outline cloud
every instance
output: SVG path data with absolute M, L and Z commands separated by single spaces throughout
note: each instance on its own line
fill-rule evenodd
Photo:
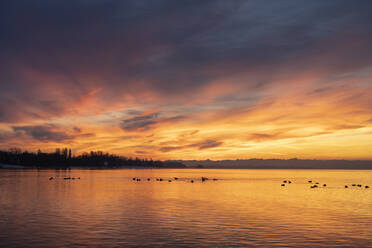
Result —
M 153 114 L 138 116 L 123 120 L 121 123 L 120 127 L 124 130 L 128 131 L 141 130 L 147 130 L 152 128 L 155 123 L 156 125 L 159 113 L 155 113 Z
M 140 115 L 126 119 L 121 121 L 120 126 L 123 130 L 128 131 L 146 131 L 155 128 L 156 125 L 172 122 L 175 122 L 181 120 L 185 118 L 185 116 L 180 115 L 169 117 L 159 117 L 160 113 L 159 112 L 145 115 Z
M 298 139 L 310 137 L 314 137 L 323 135 L 332 134 L 332 132 L 330 131 L 307 131 L 309 132 L 303 131 L 301 133 L 301 127 L 299 127 L 299 130 L 294 129 L 290 130 L 291 129 L 285 130 L 273 130 L 273 133 L 255 133 L 249 134 L 246 140 L 248 141 L 261 142 L 267 142 L 275 140 L 288 139 Z M 331 129 L 326 129 L 329 130 L 333 130 Z
M 164 146 L 166 147 L 161 147 L 159 150 L 162 152 L 169 152 L 175 150 L 181 150 L 189 147 L 185 146 Z
M 78 133 L 81 133 L 82 131 L 82 129 L 78 127 L 74 127 L 73 130 Z
M 138 150 L 134 152 L 137 154 L 142 154 L 140 155 L 145 154 L 149 154 L 147 153 L 149 152 L 145 151 Z
M 192 143 L 187 145 L 175 146 L 165 146 L 160 148 L 159 150 L 163 152 L 169 152 L 175 150 L 179 150 L 191 148 L 196 148 L 199 150 L 201 150 L 213 148 L 221 146 L 224 143 L 222 142 L 210 139 L 208 139 L 197 143 Z
M 278 136 L 278 134 L 274 134 L 260 133 L 254 133 L 250 135 L 249 134 L 248 140 L 259 141 L 269 140 L 276 139 Z
M 94 137 L 97 135 L 94 133 L 80 133 L 82 134 L 74 135 L 74 139 L 79 138 L 85 138 Z
M 0 134 L 0 142 L 5 142 L 9 140 L 11 137 L 12 139 L 12 137 L 11 133 L 7 132 L 5 132 L 1 131 Z
M 356 125 L 344 124 L 340 124 L 342 125 L 337 125 L 330 127 L 330 129 L 335 130 L 353 129 L 359 129 L 364 127 L 366 126 L 360 125 Z
M 137 1 L 75 1 L 71 3 L 60 1 L 47 2 L 22 0 L 18 1 L 1 1 L 2 26 L 0 33 L 1 55 L 0 64 L 0 122 L 16 122 L 22 119 L 42 119 L 90 110 L 82 107 L 81 102 L 89 96 L 101 103 L 99 108 L 108 109 L 118 105 L 125 106 L 127 101 L 161 104 L 172 101 L 182 104 L 196 97 L 200 90 L 216 81 L 243 75 L 239 80 L 232 80 L 228 84 L 241 84 L 256 91 L 262 90 L 262 85 L 268 85 L 283 72 L 298 73 L 330 69 L 330 73 L 343 73 L 372 64 L 368 45 L 372 39 L 370 33 L 365 31 L 371 29 L 371 18 L 368 11 L 372 5 L 367 1 L 356 5 L 347 1 L 333 2 L 315 1 L 257 2 L 235 1 L 163 1 L 156 3 Z M 98 88 L 103 89 L 95 95 L 88 94 Z M 20 104 L 7 103 L 6 96 Z M 353 49 L 346 50 L 343 46 L 353 44 Z M 354 33 L 348 35 L 351 26 Z M 147 127 L 152 123 L 142 123 Z
M 199 150 L 207 149 L 212 148 L 214 148 L 222 145 L 223 143 L 224 142 L 220 142 L 215 140 L 206 140 L 200 143 L 195 144 L 195 146 L 197 146 Z
M 21 135 L 26 135 L 36 140 L 44 142 L 51 142 L 62 143 L 67 141 L 71 141 L 77 138 L 86 138 L 93 137 L 96 135 L 93 133 L 89 133 L 69 134 L 68 132 L 61 130 L 61 128 L 51 124 L 50 125 L 46 125 L 24 126 L 13 126 L 12 128 L 16 135 L 20 136 Z
M 185 149 L 217 152 L 216 148 L 231 145 L 210 137 L 229 137 L 236 142 L 236 147 L 245 142 L 262 142 L 262 146 L 275 140 L 302 137 L 326 130 L 334 132 L 345 129 L 354 133 L 363 120 L 370 119 L 371 100 L 372 36 L 371 1 L 354 2 L 343 0 L 337 1 L 275 0 L 259 1 L 193 0 L 187 1 L 97 0 L 56 1 L 0 0 L 0 127 L 19 136 L 8 138 L 20 142 L 27 138 L 29 147 L 36 146 L 37 142 L 78 142 L 80 150 L 98 147 L 123 152 L 150 151 L 171 151 Z M 154 144 L 152 148 L 133 148 L 147 142 Z M 91 139 L 96 133 L 85 133 L 87 129 L 97 133 L 97 139 Z M 38 123 L 55 123 L 55 125 L 43 125 Z M 146 137 L 151 131 L 154 137 Z M 221 157 L 230 152 L 221 152 Z
M 15 132 L 25 134 L 32 137 L 34 139 L 45 142 L 53 141 L 54 142 L 62 142 L 64 141 L 73 139 L 73 137 L 62 131 L 55 131 L 55 128 L 52 126 L 45 126 L 39 125 L 37 126 L 14 126 L 12 127 Z

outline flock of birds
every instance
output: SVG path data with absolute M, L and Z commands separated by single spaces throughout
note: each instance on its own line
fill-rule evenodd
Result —
M 179 178 L 178 177 L 174 177 L 171 179 L 156 178 L 156 181 L 166 181 L 170 182 L 179 180 Z M 65 177 L 62 179 L 67 180 L 80 180 L 80 177 Z M 201 177 L 201 181 L 203 182 L 209 180 L 217 181 L 218 179 L 216 178 L 210 179 L 206 177 Z M 137 182 L 141 181 L 141 178 L 133 177 L 132 180 Z M 191 179 L 190 182 L 193 183 L 194 183 L 196 179 Z M 55 178 L 54 177 L 50 177 L 49 180 L 55 180 Z M 147 181 L 151 181 L 151 178 L 147 178 Z
M 309 180 L 308 183 L 313 184 L 309 187 L 312 188 L 318 188 L 319 186 L 319 182 L 314 182 L 311 180 Z M 290 184 L 293 183 L 289 180 L 284 180 L 282 184 L 281 185 L 283 188 L 286 184 Z M 364 185 L 358 184 L 353 184 L 350 186 L 354 187 L 358 187 L 362 188 L 363 186 Z M 364 188 L 368 189 L 370 187 L 367 185 L 365 185 Z M 347 185 L 345 185 L 344 188 L 349 188 L 349 186 Z M 323 184 L 323 187 L 327 187 L 327 184 Z
M 354 186 L 361 187 L 363 186 L 360 184 L 352 184 L 351 186 L 356 187 Z M 365 188 L 369 188 L 369 186 L 367 185 L 365 185 Z M 345 189 L 346 188 L 350 187 L 347 185 L 345 185 Z
M 179 178 L 178 177 L 174 177 L 171 179 L 156 178 L 156 181 L 166 181 L 170 182 L 179 180 Z M 316 188 L 320 187 L 319 184 L 319 182 L 314 182 L 311 180 L 309 180 L 308 183 L 313 184 L 309 187 L 312 188 Z M 80 180 L 80 177 L 65 177 L 62 179 L 67 180 Z M 206 177 L 201 177 L 201 181 L 203 182 L 209 180 L 217 181 L 218 179 L 216 178 L 210 179 Z M 290 184 L 293 182 L 289 180 L 284 180 L 281 186 L 285 188 L 286 184 Z M 351 187 L 357 187 L 361 188 L 364 186 L 360 184 L 352 184 Z M 141 178 L 134 177 L 133 176 L 132 181 L 137 181 L 137 182 L 141 181 Z M 369 187 L 367 184 L 363 187 L 366 189 L 370 188 Z M 192 179 L 188 182 L 193 183 L 196 181 Z M 53 180 L 55 179 L 54 177 L 50 177 L 49 180 Z M 151 178 L 147 178 L 146 180 L 151 182 Z M 327 188 L 327 184 L 323 184 L 322 186 Z M 349 185 L 345 185 L 344 188 L 349 188 Z
M 79 180 L 80 180 L 80 177 L 75 177 L 77 178 L 73 177 L 65 177 L 62 179 L 67 180 L 76 180 L 74 179 Z M 54 177 L 50 177 L 49 180 L 54 180 L 55 178 Z
M 173 180 L 176 181 L 180 179 L 178 177 L 174 177 L 171 179 L 166 179 L 160 178 L 156 178 L 156 181 L 165 181 L 172 182 Z M 209 180 L 217 181 L 218 179 L 216 178 L 210 179 L 206 177 L 201 177 L 201 181 L 203 182 Z M 133 176 L 132 181 L 141 181 L 141 178 L 138 178 L 134 177 Z M 193 183 L 196 181 L 192 179 L 188 182 Z M 151 178 L 148 178 L 145 180 L 150 181 L 151 181 Z

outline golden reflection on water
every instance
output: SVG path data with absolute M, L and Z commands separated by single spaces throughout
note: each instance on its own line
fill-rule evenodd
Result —
M 218 170 L 196 169 L 129 169 L 127 170 L 41 170 L 0 170 L 0 241 L 8 247 L 63 247 L 67 246 L 94 247 L 165 247 L 237 247 L 260 246 L 321 247 L 352 246 L 365 246 L 371 244 L 372 202 L 372 190 L 351 186 L 346 190 L 343 185 L 355 183 L 372 186 L 372 171 L 322 170 Z M 311 189 L 308 180 L 319 182 L 320 188 Z M 219 179 L 201 182 L 201 176 Z M 64 177 L 81 177 L 81 180 L 63 180 Z M 285 179 L 291 180 L 292 184 L 281 185 Z M 141 182 L 133 181 L 132 177 L 141 178 Z M 168 179 L 162 182 L 154 180 L 157 178 Z M 50 175 L 57 179 L 49 181 Z M 322 188 L 323 182 L 328 185 Z

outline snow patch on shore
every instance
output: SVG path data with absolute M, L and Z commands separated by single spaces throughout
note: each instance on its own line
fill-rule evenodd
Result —
M 17 169 L 26 168 L 25 166 L 17 165 L 2 164 L 0 164 L 0 168 L 7 169 Z

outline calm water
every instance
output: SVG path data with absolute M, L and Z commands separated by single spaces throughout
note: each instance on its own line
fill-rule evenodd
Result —
M 363 247 L 372 246 L 372 171 L 317 170 L 236 170 L 178 169 L 148 169 L 140 170 L 77 170 L 65 171 L 43 170 L 0 170 L 0 247 L 13 247 L 249 247 L 253 246 L 290 247 Z M 326 183 L 328 187 L 311 189 L 308 180 L 317 181 L 321 184 Z M 353 183 L 369 185 L 370 189 L 351 187 L 345 190 L 344 185 Z M 155 181 L 159 177 L 166 178 L 179 177 L 179 181 Z M 220 179 L 217 181 L 201 182 L 200 176 Z M 281 188 L 281 182 L 289 178 L 293 183 Z M 62 180 L 68 176 L 81 177 L 81 180 Z M 132 177 L 139 177 L 143 180 L 139 182 L 132 181 Z M 48 181 L 49 176 L 56 177 L 56 180 Z M 191 179 L 196 179 L 195 183 L 190 183 Z M 145 182 L 144 178 L 152 178 Z

